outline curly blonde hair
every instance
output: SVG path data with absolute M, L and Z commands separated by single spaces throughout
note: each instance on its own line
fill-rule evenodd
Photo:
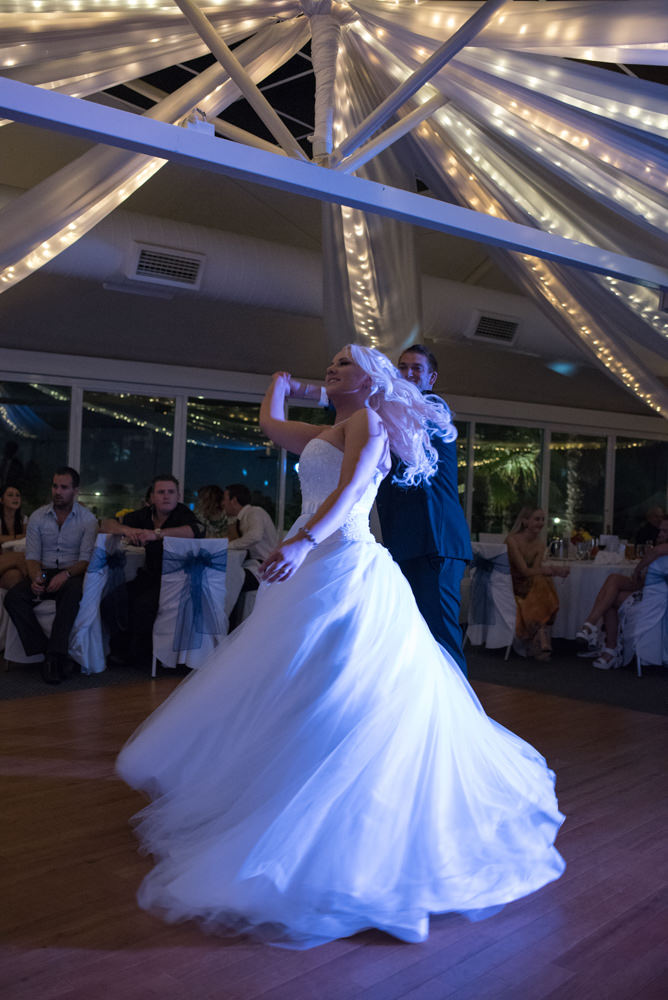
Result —
M 387 430 L 390 450 L 402 461 L 393 482 L 409 487 L 428 482 L 435 473 L 440 458 L 430 439 L 436 436 L 447 442 L 456 440 L 457 434 L 449 409 L 441 398 L 433 394 L 423 395 L 415 385 L 403 377 L 389 359 L 376 349 L 350 343 L 344 349 L 348 350 L 353 361 L 372 378 L 372 391 L 367 405 L 379 414 Z

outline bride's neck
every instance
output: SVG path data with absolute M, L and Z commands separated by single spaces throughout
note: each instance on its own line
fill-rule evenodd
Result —
M 331 401 L 336 411 L 335 425 L 347 420 L 352 414 L 368 405 L 368 398 L 349 398 L 351 399 L 335 400 Z

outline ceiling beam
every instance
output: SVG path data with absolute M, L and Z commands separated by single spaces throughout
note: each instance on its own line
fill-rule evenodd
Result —
M 668 289 L 668 270 L 649 263 L 427 197 L 321 167 L 182 128 L 5 78 L 0 78 L 0 113 L 15 121 L 79 136 L 89 140 L 163 158 L 187 166 L 219 172 L 243 181 L 253 182 L 329 202 L 347 205 L 438 231 L 627 280 L 652 288 Z M 11 141 L 10 130 L 0 130 L 0 139 Z

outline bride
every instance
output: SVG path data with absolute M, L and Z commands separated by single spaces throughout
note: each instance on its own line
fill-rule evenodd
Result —
M 390 467 L 390 450 L 402 460 L 403 482 L 409 486 L 430 479 L 437 457 L 428 435 L 456 436 L 446 409 L 424 397 L 376 350 L 350 345 L 339 352 L 327 370 L 325 388 L 336 410 L 336 423 L 328 428 L 284 419 L 284 401 L 290 385 L 288 372 L 276 373 L 261 407 L 261 427 L 277 444 L 300 454 L 303 511 L 286 540 L 267 558 L 254 611 L 134 734 L 117 759 L 119 776 L 154 800 L 136 818 L 138 836 L 157 862 L 138 890 L 139 904 L 171 921 L 195 918 L 206 928 L 229 933 L 251 932 L 275 944 L 304 949 L 372 927 L 413 943 L 427 938 L 429 914 L 457 911 L 477 919 L 559 877 L 565 865 L 552 843 L 563 819 L 554 797 L 554 776 L 534 748 L 488 718 L 455 663 L 430 635 L 401 571 L 370 533 L 368 517 L 378 485 Z

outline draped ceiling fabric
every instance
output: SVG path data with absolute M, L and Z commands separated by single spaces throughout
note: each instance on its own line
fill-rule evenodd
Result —
M 401 106 L 385 128 L 439 95 L 444 103 L 394 145 L 354 173 L 413 191 L 418 177 L 436 198 L 665 266 L 668 223 L 668 87 L 587 63 L 668 66 L 668 7 L 665 0 L 538 0 L 508 0 L 450 61 Z M 198 5 L 224 40 L 257 84 L 286 62 L 311 38 L 316 87 L 313 158 L 337 170 L 337 145 L 465 23 L 482 3 L 424 0 L 199 0 Z M 168 0 L 0 0 L 0 73 L 14 79 L 80 98 L 205 54 L 207 48 L 179 8 Z M 668 316 L 660 311 L 657 291 L 523 254 L 490 250 L 494 257 L 583 352 L 657 412 L 668 417 L 668 392 L 643 361 L 645 349 L 668 358 Z M 330 337 L 340 344 L 342 332 L 393 353 L 420 332 L 420 300 L 410 227 L 344 206 L 324 207 L 325 304 Z M 0 292 L 13 286 L 88 231 L 161 168 L 165 161 L 99 146 L 0 210 Z M 240 89 L 216 63 L 177 91 L 159 100 L 145 115 L 179 125 L 196 106 L 228 136 L 217 116 L 240 96 Z

